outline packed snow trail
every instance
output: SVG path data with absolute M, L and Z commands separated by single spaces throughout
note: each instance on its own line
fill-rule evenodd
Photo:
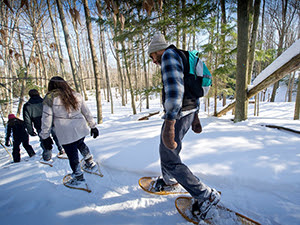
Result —
M 136 121 L 142 114 L 135 116 L 129 116 L 130 112 L 123 112 L 121 107 L 118 112 L 124 114 L 107 116 L 103 124 L 99 125 L 100 135 L 97 139 L 87 137 L 86 142 L 97 162 L 99 162 L 104 176 L 100 177 L 92 174 L 84 173 L 87 182 L 92 191 L 91 193 L 66 188 L 62 183 L 62 178 L 71 171 L 68 160 L 64 159 L 55 159 L 52 167 L 38 163 L 41 153 L 38 137 L 34 137 L 29 140 L 38 154 L 34 159 L 29 159 L 26 152 L 22 150 L 21 163 L 10 164 L 11 159 L 4 149 L 0 147 L 0 211 L 1 225 L 40 225 L 42 220 L 43 225 L 57 225 L 130 224 L 189 224 L 178 214 L 174 203 L 177 196 L 157 196 L 146 193 L 138 186 L 138 179 L 143 176 L 153 176 L 160 175 L 160 170 L 158 149 L 160 129 L 162 121 L 159 114 L 151 117 L 146 121 Z M 277 124 L 284 125 L 288 121 L 291 126 L 300 127 L 299 121 L 292 121 L 294 103 L 261 103 L 260 110 L 260 117 L 250 117 L 247 121 L 235 124 L 231 120 L 231 115 L 220 118 L 206 117 L 204 113 L 199 113 L 204 132 L 198 135 L 189 130 L 184 140 L 184 145 L 181 154 L 182 159 L 191 169 L 200 178 L 207 184 L 222 192 L 221 202 L 227 207 L 251 218 L 263 224 L 284 224 L 295 225 L 300 223 L 300 183 L 299 179 L 300 167 L 300 136 L 261 126 L 261 124 Z M 52 153 L 57 154 L 56 146 Z

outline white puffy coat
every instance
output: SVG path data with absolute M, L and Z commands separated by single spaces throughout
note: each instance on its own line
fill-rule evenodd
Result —
M 52 125 L 54 125 L 55 131 L 60 144 L 64 145 L 72 143 L 88 135 L 90 131 L 88 127 L 92 128 L 96 127 L 96 124 L 91 113 L 82 97 L 79 93 L 74 92 L 74 96 L 75 96 L 79 104 L 79 109 L 67 112 L 61 101 L 60 97 L 54 97 L 52 107 L 46 104 L 43 104 L 42 125 L 42 130 L 40 134 L 41 139 L 47 139 L 50 135 Z

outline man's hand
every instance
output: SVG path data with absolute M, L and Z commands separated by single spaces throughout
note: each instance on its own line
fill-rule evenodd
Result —
M 177 145 L 177 144 L 174 139 L 175 139 L 175 126 L 176 120 L 165 120 L 164 127 L 162 133 L 162 141 L 164 145 L 168 148 L 172 150 L 176 149 Z
M 196 113 L 194 119 L 192 123 L 192 130 L 196 133 L 201 133 L 202 131 L 202 127 L 200 121 L 198 117 L 198 113 Z

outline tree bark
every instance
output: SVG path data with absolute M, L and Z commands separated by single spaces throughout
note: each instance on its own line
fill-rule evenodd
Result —
M 64 14 L 63 7 L 61 0 L 56 0 L 57 5 L 62 25 L 65 41 L 67 47 L 67 51 L 69 56 L 69 59 L 71 67 L 74 83 L 77 92 L 79 92 L 80 91 L 77 79 L 77 73 L 75 61 L 74 54 L 72 49 L 71 40 L 69 33 L 69 32 L 66 19 Z
M 297 92 L 295 104 L 294 119 L 295 120 L 299 120 L 300 112 L 300 83 L 299 81 L 298 83 Z M 300 81 L 299 76 L 298 79 Z
M 103 122 L 102 114 L 101 95 L 100 77 L 99 70 L 97 55 L 96 50 L 94 45 L 94 41 L 93 37 L 91 20 L 90 11 L 88 5 L 88 0 L 83 0 L 84 9 L 85 13 L 86 22 L 88 34 L 88 37 L 90 45 L 94 72 L 96 88 L 96 93 L 97 113 L 97 121 L 99 124 Z
M 145 86 L 146 90 L 147 90 L 145 94 L 146 100 L 146 109 L 149 109 L 149 83 L 147 71 L 147 66 L 146 62 L 145 51 L 143 47 L 142 50 L 142 54 L 143 70 L 144 74 Z M 140 38 L 141 36 L 141 46 L 144 46 L 144 40 L 141 34 Z
M 247 80 L 248 80 L 247 84 L 249 85 L 251 82 L 253 68 L 255 52 L 256 41 L 258 25 L 259 21 L 260 9 L 261 0 L 255 0 L 254 5 L 254 13 L 252 29 L 250 44 L 249 49 L 248 63 L 247 72 Z
M 129 68 L 127 60 L 126 51 L 124 42 L 122 42 L 122 46 L 124 57 L 125 66 L 128 82 L 130 90 L 131 98 L 131 104 L 134 116 L 137 113 L 136 110 L 135 102 L 134 93 L 133 89 L 130 75 Z
M 237 66 L 236 89 L 236 99 L 235 116 L 234 121 L 239 122 L 247 119 L 247 109 L 248 105 L 247 92 L 247 78 L 246 74 L 247 68 L 248 43 L 248 35 L 244 34 L 248 34 L 249 24 L 248 4 L 248 0 L 238 0 L 238 33 L 237 56 Z
M 103 59 L 104 65 L 104 69 L 106 81 L 107 89 L 107 101 L 111 103 L 111 114 L 115 113 L 114 112 L 113 107 L 113 99 L 112 95 L 110 79 L 108 69 L 107 57 L 105 45 L 105 39 L 102 28 L 100 25 L 100 33 L 101 47 Z
M 61 70 L 62 77 L 65 78 L 66 73 L 63 60 L 63 55 L 62 53 L 60 41 L 59 41 L 56 29 L 56 24 L 54 20 L 51 7 L 50 0 L 47 0 L 48 10 L 49 11 L 49 15 L 51 22 L 53 34 L 55 41 L 56 45 L 56 49 L 58 57 Z

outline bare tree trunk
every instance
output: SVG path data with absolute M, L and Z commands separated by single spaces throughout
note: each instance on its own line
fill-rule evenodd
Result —
M 13 68 L 12 55 L 10 55 L 10 50 L 12 47 L 12 43 L 14 39 L 14 35 L 17 28 L 18 30 L 19 23 L 19 19 L 21 10 L 20 10 L 15 14 L 12 15 L 13 18 L 9 18 L 9 14 L 8 10 L 10 10 L 6 7 L 1 7 L 2 12 L 1 15 L 2 17 L 1 19 L 2 31 L 5 32 L 1 34 L 1 40 L 3 40 L 4 48 L 4 59 L 3 57 L 4 65 L 4 74 L 7 78 L 5 84 L 9 84 L 10 88 L 9 89 L 7 85 L 5 89 L 6 95 L 6 99 L 8 103 L 6 107 L 4 107 L 5 114 L 9 112 L 12 112 L 13 108 L 13 84 L 14 86 L 13 77 Z M 19 100 L 22 101 L 22 99 Z M 9 28 L 11 29 L 6 29 Z
M 90 45 L 92 58 L 93 64 L 94 72 L 96 87 L 96 92 L 97 112 L 97 120 L 99 124 L 103 122 L 102 115 L 101 95 L 101 89 L 100 78 L 98 62 L 96 51 L 94 44 L 94 40 L 93 37 L 91 20 L 90 11 L 88 5 L 88 0 L 83 0 L 83 2 L 85 14 L 87 28 L 89 41 Z
M 66 71 L 65 70 L 63 59 L 63 55 L 62 53 L 60 41 L 59 41 L 56 29 L 56 24 L 54 20 L 51 7 L 50 0 L 47 0 L 48 9 L 51 22 L 53 34 L 55 40 L 56 46 L 56 50 L 58 55 L 59 61 L 60 66 L 61 70 L 62 77 L 65 78 Z
M 186 30 L 184 26 L 182 29 L 182 49 L 185 50 L 186 50 L 187 45 L 186 42 Z M 186 6 L 186 0 L 181 0 L 182 8 L 181 12 L 182 10 L 183 12 Z M 183 21 L 182 21 L 185 25 L 186 21 L 186 16 L 183 15 L 182 18 Z
M 255 0 L 254 5 L 254 14 L 252 30 L 250 43 L 249 50 L 248 62 L 247 73 L 247 83 L 248 85 L 251 83 L 251 79 L 252 75 L 254 61 L 255 51 L 256 40 L 257 34 L 257 30 L 259 21 L 260 9 L 261 0 Z
M 90 58 L 88 42 L 88 38 L 89 37 L 85 36 L 83 38 L 84 59 L 85 65 L 84 69 L 87 79 L 86 77 L 88 84 L 88 90 L 92 90 L 95 89 L 93 79 L 91 74 L 92 68 L 92 63 L 90 63 L 92 60 Z
M 146 92 L 146 109 L 149 109 L 149 82 L 147 72 L 147 68 L 145 55 L 145 51 L 143 47 L 141 48 L 142 50 L 142 56 L 143 66 L 144 74 L 145 82 L 145 86 L 147 91 Z M 144 40 L 142 36 L 140 36 L 141 40 L 141 46 L 144 46 Z
M 115 113 L 114 112 L 113 107 L 113 100 L 111 88 L 110 79 L 108 69 L 107 57 L 106 53 L 105 42 L 105 37 L 104 37 L 102 28 L 100 25 L 100 34 L 101 46 L 102 54 L 104 65 L 104 69 L 106 81 L 107 89 L 107 101 L 111 103 L 111 114 Z
M 299 81 L 298 83 L 297 92 L 295 104 L 294 119 L 295 120 L 299 120 L 300 112 L 300 79 L 298 76 L 298 81 Z
M 73 7 L 72 9 L 72 4 L 69 2 L 70 9 L 71 15 L 72 22 L 74 29 L 76 37 L 76 42 L 77 46 L 76 46 L 78 57 L 79 67 L 77 71 L 79 82 L 79 88 L 81 92 L 82 90 L 85 99 L 87 102 L 88 98 L 86 91 L 85 82 L 85 81 L 83 73 L 83 66 L 81 53 L 80 42 L 80 38 L 78 30 L 78 22 L 80 25 L 80 18 L 77 17 L 77 13 L 75 12 L 78 12 L 76 8 L 76 0 L 73 0 Z
M 57 5 L 62 25 L 66 44 L 70 62 L 73 78 L 75 87 L 77 92 L 79 92 L 79 86 L 77 82 L 77 73 L 75 61 L 74 54 L 72 49 L 71 40 L 69 33 L 69 32 L 66 19 L 64 13 L 63 6 L 61 2 L 61 0 L 56 0 Z
M 221 0 L 220 2 L 221 8 L 221 36 L 220 40 L 221 44 L 221 60 L 220 58 L 221 62 L 219 62 L 223 65 L 225 65 L 225 39 L 226 33 L 225 35 L 227 22 L 226 15 L 226 13 L 225 0 Z M 227 92 L 225 89 L 222 93 L 223 97 L 223 104 L 221 105 L 225 106 L 226 104 Z
M 42 50 L 43 48 L 43 47 L 39 46 L 43 44 L 38 40 L 37 33 L 34 32 L 34 38 L 36 39 L 36 43 L 38 52 L 39 60 L 40 58 L 41 69 L 43 77 L 42 81 L 41 86 L 45 86 L 45 87 L 47 86 L 42 84 L 45 84 L 48 79 L 48 72 L 46 66 L 46 61 Z
M 4 106 L 6 107 L 1 107 L 1 110 L 3 110 L 3 116 L 5 116 L 6 117 L 8 113 L 12 112 L 13 108 L 13 76 L 11 72 L 11 59 L 9 55 L 9 48 L 12 40 L 8 41 L 8 29 L 3 29 L 3 34 L 1 35 L 4 55 L 2 56 L 4 63 L 4 74 L 6 78 L 5 80 L 5 84 L 9 84 L 5 86 L 5 98 L 7 102 L 8 103 Z M 1 7 L 1 8 L 3 15 L 1 19 L 1 25 L 4 27 L 8 27 L 8 8 Z
M 248 34 L 249 24 L 248 4 L 248 0 L 238 0 L 238 33 L 237 56 L 237 67 L 236 90 L 236 99 L 235 116 L 234 121 L 237 122 L 247 119 L 247 109 L 248 105 L 247 94 L 247 78 L 246 74 L 247 68 L 248 43 L 248 35 L 244 34 Z
M 119 50 L 118 43 L 114 41 L 114 45 L 116 50 L 116 54 L 117 66 L 119 76 L 119 80 L 121 84 L 120 87 L 121 85 L 121 94 L 122 102 L 122 106 L 125 106 L 126 104 L 126 97 L 125 99 L 126 93 L 125 82 L 123 76 L 124 78 L 122 70 L 121 62 L 119 54 Z
M 31 5 L 28 7 L 27 16 L 28 16 L 30 21 L 30 25 L 32 28 L 33 41 L 31 53 L 28 61 L 26 64 L 26 61 L 23 42 L 22 42 L 20 34 L 19 35 L 19 39 L 22 44 L 23 59 L 26 70 L 23 81 L 22 80 L 21 87 L 19 101 L 17 113 L 19 116 L 21 112 L 24 99 L 23 99 L 25 92 L 25 87 L 28 76 L 30 73 L 30 67 L 29 69 L 30 60 L 34 57 L 36 46 L 38 51 L 39 56 L 41 51 L 39 48 L 39 45 L 37 35 L 39 31 L 40 31 L 44 16 L 44 13 L 42 9 L 42 5 L 39 5 L 37 1 L 36 0 L 32 2 L 31 1 Z M 41 62 L 43 65 L 44 66 L 43 62 Z
M 294 71 L 294 72 L 290 74 L 289 79 L 289 80 L 286 93 L 285 97 L 285 101 L 292 102 L 292 94 L 294 86 L 293 83 L 294 85 L 296 71 Z
M 26 70 L 25 75 L 24 73 L 24 78 L 21 83 L 21 87 L 19 101 L 18 107 L 17 114 L 19 117 L 22 107 L 23 103 L 23 99 L 25 91 L 25 86 L 27 77 L 30 72 L 29 69 L 30 69 L 29 66 L 30 60 L 28 62 L 27 64 L 25 54 L 24 47 L 23 43 L 21 39 L 21 36 L 19 35 L 20 42 L 22 43 L 22 51 L 23 59 Z M 29 59 L 30 59 L 31 59 L 34 53 L 35 49 L 37 43 L 35 37 L 33 41 L 31 53 Z
M 124 57 L 125 66 L 128 82 L 130 90 L 131 98 L 131 104 L 134 116 L 137 113 L 136 110 L 135 102 L 134 93 L 132 85 L 131 80 L 129 69 L 127 61 L 126 51 L 125 47 L 124 42 L 122 42 L 122 46 Z
M 135 91 L 139 90 L 138 85 L 137 70 L 136 61 L 135 62 L 136 58 L 134 55 L 140 55 L 138 53 L 134 54 L 133 53 L 130 57 L 129 55 L 130 67 L 131 68 L 130 71 L 131 71 L 130 74 L 133 74 L 134 80 L 134 84 L 135 88 L 133 89 L 137 90 Z M 129 44 L 129 49 L 133 49 L 132 42 L 133 41 L 129 41 L 128 46 Z M 135 93 L 135 100 L 138 101 L 138 95 L 136 91 Z

